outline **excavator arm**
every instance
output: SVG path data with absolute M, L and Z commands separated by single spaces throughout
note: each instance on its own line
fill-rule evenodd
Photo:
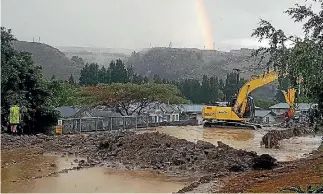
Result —
M 233 111 L 240 116 L 242 116 L 245 112 L 247 104 L 247 98 L 250 93 L 256 89 L 272 82 L 278 79 L 278 73 L 272 70 L 268 72 L 258 76 L 254 77 L 244 84 L 243 86 L 238 93 L 236 101 L 233 107 Z
M 282 91 L 284 95 L 286 103 L 290 106 L 290 109 L 289 109 L 291 112 L 289 116 L 292 117 L 294 116 L 295 112 L 295 100 L 296 90 L 293 88 L 289 88 L 287 92 L 283 90 Z

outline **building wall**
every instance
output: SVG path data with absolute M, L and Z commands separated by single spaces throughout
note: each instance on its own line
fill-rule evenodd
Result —
M 270 114 L 266 115 L 266 116 L 262 118 L 262 122 L 265 123 L 275 123 L 276 121 L 273 115 Z
M 271 109 L 271 111 L 278 115 L 285 113 L 288 109 L 280 108 L 282 109 Z
M 170 115 L 170 121 L 169 122 L 179 121 L 179 113 L 174 113 Z
M 196 114 L 198 122 L 199 125 L 203 124 L 203 120 L 202 115 L 201 113 L 198 113 Z

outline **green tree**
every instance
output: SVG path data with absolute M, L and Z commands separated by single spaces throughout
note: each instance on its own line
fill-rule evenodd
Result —
M 323 115 L 323 79 L 321 78 L 323 71 L 323 10 L 323 0 L 313 1 L 313 3 L 320 3 L 320 13 L 315 13 L 311 6 L 296 4 L 294 8 L 290 8 L 286 12 L 296 23 L 300 22 L 303 24 L 304 34 L 304 38 L 293 36 L 288 36 L 280 29 L 276 29 L 269 21 L 261 20 L 258 28 L 254 30 L 252 36 L 259 38 L 259 41 L 265 40 L 269 40 L 269 48 L 260 48 L 253 54 L 261 57 L 261 63 L 265 62 L 267 67 L 272 67 L 278 70 L 281 75 L 287 72 L 291 87 L 296 87 L 299 82 L 297 82 L 301 76 L 303 81 L 301 83 L 302 87 L 305 91 L 307 97 L 311 98 L 319 103 L 319 110 Z M 286 45 L 290 42 L 294 43 L 289 47 Z M 269 60 L 264 61 L 265 58 Z
M 98 85 L 96 84 L 100 83 L 99 76 L 100 72 L 99 71 L 99 65 L 96 63 L 92 63 L 88 64 L 88 62 L 81 71 L 80 82 L 81 85 Z
M 75 85 L 75 83 L 73 75 L 71 74 L 69 79 L 68 82 L 69 84 L 74 85 Z
M 1 117 L 2 121 L 6 121 L 8 119 L 10 106 L 15 105 L 22 107 L 22 126 L 25 132 L 30 133 L 44 132 L 52 126 L 56 124 L 58 117 L 58 113 L 54 108 L 52 101 L 53 101 L 51 92 L 47 87 L 47 85 L 40 71 L 40 68 L 35 66 L 29 53 L 19 52 L 16 51 L 12 48 L 11 43 L 15 39 L 11 33 L 11 31 L 1 27 L 1 82 Z
M 116 111 L 123 115 L 133 115 L 135 114 L 140 115 L 144 109 L 148 107 L 152 103 L 159 102 L 175 104 L 182 103 L 186 103 L 187 101 L 182 95 L 176 86 L 165 84 L 141 84 L 141 85 L 129 83 L 125 84 L 117 83 L 109 85 L 104 85 L 93 87 L 87 87 L 83 88 L 83 95 L 87 97 L 94 104 L 99 104 L 108 105 L 114 107 Z
M 80 90 L 74 85 L 69 83 L 70 82 L 66 82 L 58 80 L 56 80 L 48 82 L 48 88 L 52 91 L 52 95 L 54 96 L 53 100 L 53 104 L 55 107 L 62 106 L 70 106 L 79 105 L 82 103 L 82 99 Z
M 159 75 L 155 74 L 153 78 L 153 82 L 159 84 L 163 83 L 162 82 L 161 77 L 160 79 Z
M 76 56 L 72 56 L 71 60 L 76 64 L 79 66 L 84 67 L 85 63 L 83 59 L 80 57 Z
M 255 106 L 265 109 L 267 109 L 271 106 L 275 105 L 276 103 L 275 101 L 265 100 L 260 99 L 256 99 L 255 102 Z

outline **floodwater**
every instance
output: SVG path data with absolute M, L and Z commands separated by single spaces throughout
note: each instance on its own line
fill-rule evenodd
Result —
M 294 137 L 290 139 L 283 140 L 280 142 L 281 146 L 279 149 L 267 149 L 260 146 L 260 142 L 262 138 L 267 132 L 268 130 L 273 128 L 266 128 L 258 130 L 236 129 L 212 128 L 203 128 L 203 126 L 183 126 L 179 127 L 171 126 L 165 127 L 158 127 L 152 131 L 157 131 L 163 133 L 179 138 L 194 142 L 201 140 L 209 142 L 217 146 L 217 141 L 221 141 L 226 144 L 237 149 L 243 149 L 249 151 L 254 151 L 260 154 L 269 154 L 274 157 L 279 161 L 290 161 L 298 159 L 304 157 L 309 153 L 319 147 L 321 143 L 321 136 L 316 136 Z
M 78 193 L 93 192 L 99 193 L 105 192 L 126 193 L 124 192 L 141 193 L 162 193 L 175 192 L 187 185 L 188 180 L 180 177 L 168 177 L 165 175 L 154 172 L 115 169 L 100 167 L 69 171 L 68 173 L 59 173 L 55 176 L 45 177 L 50 173 L 73 167 L 77 165 L 73 162 L 75 158 L 66 158 L 53 155 L 44 155 L 42 150 L 32 149 L 18 149 L 14 150 L 1 152 L 1 192 L 27 193 L 57 193 L 80 192 Z M 318 148 L 321 142 L 321 136 L 294 137 L 286 140 L 281 140 L 281 149 L 267 149 L 260 146 L 261 137 L 266 133 L 266 129 L 262 130 L 224 129 L 209 128 L 205 129 L 201 126 L 187 126 L 183 127 L 160 127 L 149 130 L 149 132 L 158 131 L 178 138 L 185 139 L 194 142 L 198 140 L 204 140 L 216 145 L 218 140 L 235 148 L 250 151 L 254 151 L 260 154 L 268 153 L 280 161 L 289 161 L 298 159 Z
M 19 193 L 23 192 L 28 193 L 57 193 L 80 192 L 80 193 L 93 192 L 97 193 L 101 192 L 113 192 L 117 193 L 134 192 L 146 193 L 151 192 L 155 193 L 158 192 L 175 192 L 187 185 L 181 180 L 152 172 L 142 171 L 120 170 L 101 167 L 69 171 L 68 173 L 60 173 L 54 176 L 38 178 L 33 178 L 31 177 L 44 176 L 52 172 L 56 172 L 77 165 L 73 163 L 74 158 L 65 158 L 51 155 L 43 155 L 39 150 L 17 150 L 15 151 L 10 151 L 2 152 L 1 159 L 1 192 L 6 192 Z

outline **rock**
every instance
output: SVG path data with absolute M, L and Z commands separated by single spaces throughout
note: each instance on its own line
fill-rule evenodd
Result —
M 58 166 L 54 163 L 51 163 L 50 165 L 51 167 L 55 167 Z
M 253 165 L 253 169 L 271 169 L 276 166 L 277 166 L 277 160 L 269 155 L 270 154 L 262 154 L 261 156 L 254 158 L 253 163 L 254 163 Z

